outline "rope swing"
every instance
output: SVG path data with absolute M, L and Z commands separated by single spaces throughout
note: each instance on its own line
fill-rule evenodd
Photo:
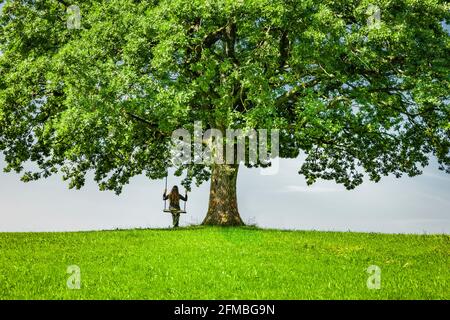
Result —
M 167 199 L 165 199 L 164 202 L 164 207 L 163 212 L 168 213 L 172 213 L 173 210 L 167 209 Z M 184 201 L 184 203 L 183 210 L 179 210 L 179 213 L 184 214 L 186 214 L 186 202 L 188 202 L 181 199 L 179 200 Z M 168 181 L 168 175 L 166 175 L 165 178 L 165 189 L 167 193 Z M 187 191 L 185 191 L 186 196 L 187 195 Z

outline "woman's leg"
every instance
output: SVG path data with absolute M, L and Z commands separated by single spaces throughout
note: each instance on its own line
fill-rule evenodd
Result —
M 172 216 L 173 227 L 175 227 L 176 221 L 176 213 L 177 212 L 173 211 L 171 212 Z
M 179 225 L 179 223 L 180 213 L 178 212 L 175 213 L 174 222 L 174 227 L 178 227 Z
M 180 213 L 176 211 L 172 211 L 173 225 L 173 227 L 178 227 L 179 223 L 179 221 Z

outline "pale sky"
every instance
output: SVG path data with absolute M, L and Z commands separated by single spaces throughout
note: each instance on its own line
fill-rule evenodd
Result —
M 349 191 L 333 182 L 319 182 L 307 188 L 304 177 L 297 174 L 301 160 L 281 160 L 278 174 L 270 176 L 261 175 L 259 169 L 241 168 L 238 179 L 238 194 L 239 210 L 244 221 L 265 228 L 281 228 L 307 230 L 361 231 L 395 233 L 450 233 L 450 176 L 438 170 L 436 163 L 425 169 L 424 175 L 412 178 L 406 177 L 399 179 L 387 176 L 378 183 L 366 182 L 355 190 Z M 120 196 L 108 191 L 101 192 L 92 180 L 88 180 L 84 190 L 69 190 L 59 175 L 35 182 L 22 183 L 17 174 L 0 173 L 0 231 L 67 231 L 127 228 L 169 227 L 171 223 L 171 216 L 162 212 L 163 205 L 162 196 L 164 180 L 151 181 L 142 175 L 133 179 Z M 181 225 L 201 223 L 207 211 L 209 182 L 198 188 L 194 187 L 187 205 L 188 214 L 182 216 Z M 171 175 L 169 186 L 180 181 Z M 5 164 L 1 155 L 0 168 Z

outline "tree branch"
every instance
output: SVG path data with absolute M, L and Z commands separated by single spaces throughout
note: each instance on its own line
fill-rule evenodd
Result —
M 280 107 L 287 102 L 292 99 L 296 100 L 301 96 L 300 89 L 302 88 L 311 87 L 319 83 L 319 79 L 317 77 L 316 79 L 309 81 L 311 82 L 302 83 L 302 84 L 295 87 L 289 91 L 287 91 L 277 99 L 276 104 L 276 108 Z
M 290 42 L 289 44 L 288 34 L 286 30 L 282 31 L 279 47 L 280 55 L 280 59 L 279 66 L 280 72 L 284 67 L 285 66 L 289 56 L 289 48 Z
M 142 117 L 127 111 L 125 113 L 131 118 L 134 120 L 146 125 L 147 125 L 147 128 L 152 129 L 151 132 L 156 134 L 160 137 L 161 137 L 165 136 L 164 132 L 160 131 L 157 126 L 157 125 L 143 118 Z

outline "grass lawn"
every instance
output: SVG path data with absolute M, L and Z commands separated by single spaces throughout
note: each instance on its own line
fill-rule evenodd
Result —
M 236 228 L 192 227 L 175 230 L 139 230 L 57 233 L 0 233 L 0 299 L 450 299 L 450 235 L 395 235 L 366 233 L 264 230 L 253 228 Z M 68 265 L 78 265 L 81 271 L 81 288 L 77 290 L 68 289 L 66 282 L 70 276 L 67 272 Z M 369 290 L 366 283 L 369 276 L 367 269 L 372 264 L 381 268 L 381 288 Z

